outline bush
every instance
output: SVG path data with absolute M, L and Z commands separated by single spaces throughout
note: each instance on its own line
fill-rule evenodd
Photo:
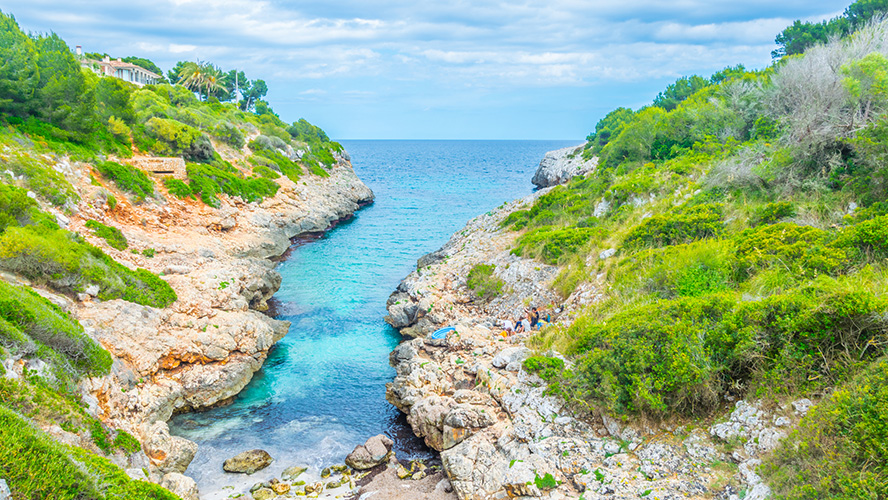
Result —
M 784 218 L 796 216 L 795 206 L 791 202 L 780 201 L 782 202 L 769 203 L 754 210 L 749 220 L 749 224 L 753 227 L 766 224 L 772 224 Z
M 95 168 L 101 173 L 103 177 L 112 181 L 122 190 L 133 194 L 137 200 L 141 200 L 154 196 L 154 186 L 153 182 L 146 173 L 139 169 L 131 166 L 108 161 L 95 163 Z
M 778 223 L 771 225 L 745 230 L 734 238 L 736 245 L 736 257 L 741 272 L 748 276 L 759 270 L 774 268 L 780 268 L 790 273 L 805 276 L 813 276 L 823 273 L 834 275 L 847 267 L 850 261 L 851 254 L 832 234 L 816 228 L 788 223 Z
M 468 288 L 474 291 L 476 296 L 484 300 L 489 300 L 497 296 L 501 295 L 505 283 L 494 275 L 496 265 L 484 264 L 476 264 L 469 272 L 467 276 L 467 284 Z
M 180 180 L 170 177 L 164 178 L 164 184 L 170 193 L 179 198 L 183 199 L 193 195 L 191 186 Z
M 245 138 L 241 131 L 234 125 L 228 122 L 221 122 L 213 131 L 213 135 L 235 149 L 239 150 L 243 148 L 245 144 Z
M 51 498 L 55 500 L 179 500 L 176 496 L 157 485 L 144 481 L 130 479 L 124 471 L 106 459 L 75 447 L 65 447 L 34 427 L 10 410 L 0 407 L 0 463 L 4 464 L 4 476 L 12 491 L 24 498 Z
M 567 331 L 568 337 L 576 339 L 569 352 L 577 358 L 575 368 L 550 379 L 550 388 L 570 401 L 585 401 L 603 405 L 615 413 L 642 413 L 660 417 L 675 412 L 701 416 L 716 408 L 726 393 L 744 398 L 746 390 L 754 390 L 759 394 L 795 394 L 818 390 L 849 378 L 862 363 L 884 352 L 885 313 L 888 309 L 888 300 L 860 288 L 858 282 L 821 278 L 810 285 L 784 294 L 778 294 L 756 301 L 743 301 L 733 293 L 714 293 L 699 297 L 685 297 L 620 308 L 606 316 L 582 315 Z
M 64 176 L 53 168 L 45 159 L 39 158 L 23 153 L 15 153 L 5 157 L 0 157 L 0 171 L 8 170 L 19 176 L 26 177 L 26 187 L 42 198 L 48 201 L 55 206 L 60 207 L 69 202 L 75 202 L 79 200 L 79 196 Z
M 548 264 L 556 264 L 564 256 L 572 254 L 585 244 L 595 235 L 599 235 L 603 232 L 597 228 L 582 228 L 574 227 L 562 228 L 542 227 L 533 230 L 523 235 L 517 240 L 515 248 L 511 252 L 512 254 L 540 258 Z
M 254 166 L 252 170 L 254 175 L 255 175 L 269 179 L 275 179 L 280 178 L 281 174 L 278 172 L 262 165 L 257 165 L 259 166 Z
M 219 203 L 217 195 L 223 192 L 231 196 L 238 196 L 247 202 L 261 202 L 263 198 L 274 196 L 281 186 L 272 180 L 263 177 L 255 178 L 243 178 L 239 170 L 228 164 L 223 163 L 218 167 L 210 165 L 196 164 L 188 164 L 187 169 L 191 190 L 195 195 L 199 195 L 202 201 L 208 205 L 218 207 Z
M 81 292 L 89 285 L 94 284 L 100 287 L 99 298 L 103 300 L 120 299 L 154 307 L 166 307 L 176 300 L 176 294 L 168 284 L 155 275 L 143 269 L 131 270 L 110 258 L 99 249 L 82 240 L 79 236 L 57 228 L 53 230 L 39 229 L 34 226 L 8 228 L 0 237 L 0 268 L 23 275 L 37 283 L 46 283 L 61 291 L 70 293 Z
M 27 288 L 10 285 L 0 281 L 0 319 L 6 326 L 1 325 L 0 342 L 7 346 L 14 345 L 28 351 L 35 350 L 35 346 L 45 346 L 66 359 L 74 369 L 81 373 L 98 376 L 107 374 L 110 370 L 112 360 L 110 355 L 96 342 L 85 334 L 80 324 L 57 306 Z
M 888 498 L 888 381 L 888 360 L 883 358 L 874 362 L 860 375 L 834 392 L 831 396 L 810 411 L 800 424 L 762 465 L 761 472 L 776 499 L 845 498 Z
M 623 247 L 630 249 L 648 246 L 657 247 L 690 242 L 694 240 L 716 236 L 722 233 L 724 228 L 721 204 L 703 204 L 694 206 L 678 208 L 668 213 L 650 217 L 631 230 L 623 241 Z
M 126 238 L 121 231 L 117 228 L 105 225 L 95 220 L 90 220 L 85 223 L 86 227 L 93 230 L 95 235 L 105 240 L 108 245 L 118 250 L 125 250 L 129 246 Z

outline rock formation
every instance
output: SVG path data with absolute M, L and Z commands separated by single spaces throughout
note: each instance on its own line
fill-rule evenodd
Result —
M 579 175 L 585 175 L 597 168 L 598 158 L 594 157 L 588 160 L 583 158 L 583 145 L 568 147 L 546 153 L 532 179 L 532 183 L 539 188 L 549 187 L 564 183 Z
M 218 210 L 191 198 L 179 199 L 156 187 L 166 195 L 135 205 L 120 193 L 114 210 L 103 204 L 107 192 L 115 187 L 98 185 L 88 163 L 67 164 L 67 176 L 79 191 L 82 200 L 74 216 L 57 215 L 64 225 L 127 266 L 145 268 L 163 277 L 177 293 L 178 300 L 168 308 L 156 309 L 121 300 L 99 301 L 86 292 L 75 300 L 43 290 L 38 291 L 73 314 L 115 359 L 109 376 L 84 380 L 80 389 L 90 412 L 115 428 L 126 430 L 138 437 L 150 462 L 147 466 L 152 481 L 170 485 L 187 498 L 195 483 L 183 474 L 194 455 L 197 445 L 184 439 L 170 436 L 166 422 L 174 413 L 211 406 L 237 395 L 261 366 L 273 344 L 285 335 L 290 324 L 266 316 L 267 303 L 282 281 L 269 258 L 279 257 L 290 247 L 290 238 L 302 233 L 322 231 L 338 220 L 352 215 L 362 204 L 372 201 L 373 193 L 358 179 L 345 157 L 340 156 L 326 178 L 306 174 L 296 183 L 282 176 L 277 195 L 255 204 L 222 195 Z M 115 250 L 83 227 L 90 218 L 121 229 L 131 247 L 125 251 Z

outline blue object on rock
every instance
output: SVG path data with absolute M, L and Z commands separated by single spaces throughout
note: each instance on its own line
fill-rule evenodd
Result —
M 455 327 L 446 327 L 436 331 L 432 334 L 431 334 L 430 338 L 435 339 L 444 339 L 449 332 L 454 331 L 455 331 Z

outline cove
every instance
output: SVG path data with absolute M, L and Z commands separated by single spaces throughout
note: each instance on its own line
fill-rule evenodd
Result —
M 298 239 L 278 268 L 284 280 L 275 297 L 275 317 L 293 322 L 287 336 L 272 349 L 266 363 L 230 405 L 201 412 L 176 415 L 170 423 L 171 433 L 198 442 L 199 450 L 187 473 L 198 482 L 202 499 L 226 498 L 245 484 L 280 476 L 282 470 L 294 464 L 318 468 L 341 462 L 348 453 L 372 435 L 384 433 L 394 437 L 399 458 L 422 457 L 430 454 L 412 434 L 398 411 L 385 400 L 385 384 L 395 376 L 387 358 L 402 336 L 383 321 L 387 297 L 415 267 L 417 258 L 440 247 L 470 219 L 504 203 L 532 192 L 531 178 L 545 152 L 580 143 L 576 141 L 341 141 L 351 156 L 356 174 L 375 192 L 376 201 L 316 239 Z M 267 450 L 276 460 L 271 466 L 249 477 L 222 472 L 222 461 L 240 452 L 256 448 Z

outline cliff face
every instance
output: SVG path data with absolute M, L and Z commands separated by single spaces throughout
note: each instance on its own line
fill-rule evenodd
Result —
M 237 394 L 261 366 L 273 344 L 285 335 L 290 324 L 265 316 L 266 302 L 276 291 L 282 281 L 269 258 L 282 255 L 290 245 L 290 238 L 301 233 L 326 230 L 332 222 L 348 216 L 373 199 L 373 193 L 358 179 L 346 157 L 339 157 L 327 176 L 303 175 L 296 184 L 282 176 L 278 195 L 250 205 L 223 195 L 218 210 L 193 199 L 179 199 L 170 195 L 133 206 L 121 194 L 114 210 L 100 204 L 102 190 L 114 190 L 113 184 L 99 185 L 88 164 L 74 164 L 68 173 L 83 200 L 67 226 L 125 265 L 145 268 L 162 276 L 176 292 L 179 300 L 166 309 L 157 309 L 119 300 L 99 301 L 84 293 L 75 300 L 43 292 L 69 311 L 86 327 L 86 331 L 115 357 L 111 375 L 82 382 L 82 391 L 91 411 L 111 426 L 127 430 L 139 438 L 150 461 L 150 480 L 169 485 L 184 498 L 194 498 L 193 481 L 181 476 L 196 452 L 196 444 L 170 435 L 166 422 L 174 412 L 211 406 Z M 121 229 L 131 247 L 125 251 L 115 250 L 82 226 L 90 218 Z M 136 476 L 143 474 L 138 469 L 129 471 Z
M 539 188 L 549 187 L 564 183 L 576 176 L 587 174 L 595 169 L 598 163 L 597 156 L 585 161 L 582 155 L 583 151 L 583 145 L 559 149 L 548 152 L 542 160 L 532 179 L 532 183 Z

